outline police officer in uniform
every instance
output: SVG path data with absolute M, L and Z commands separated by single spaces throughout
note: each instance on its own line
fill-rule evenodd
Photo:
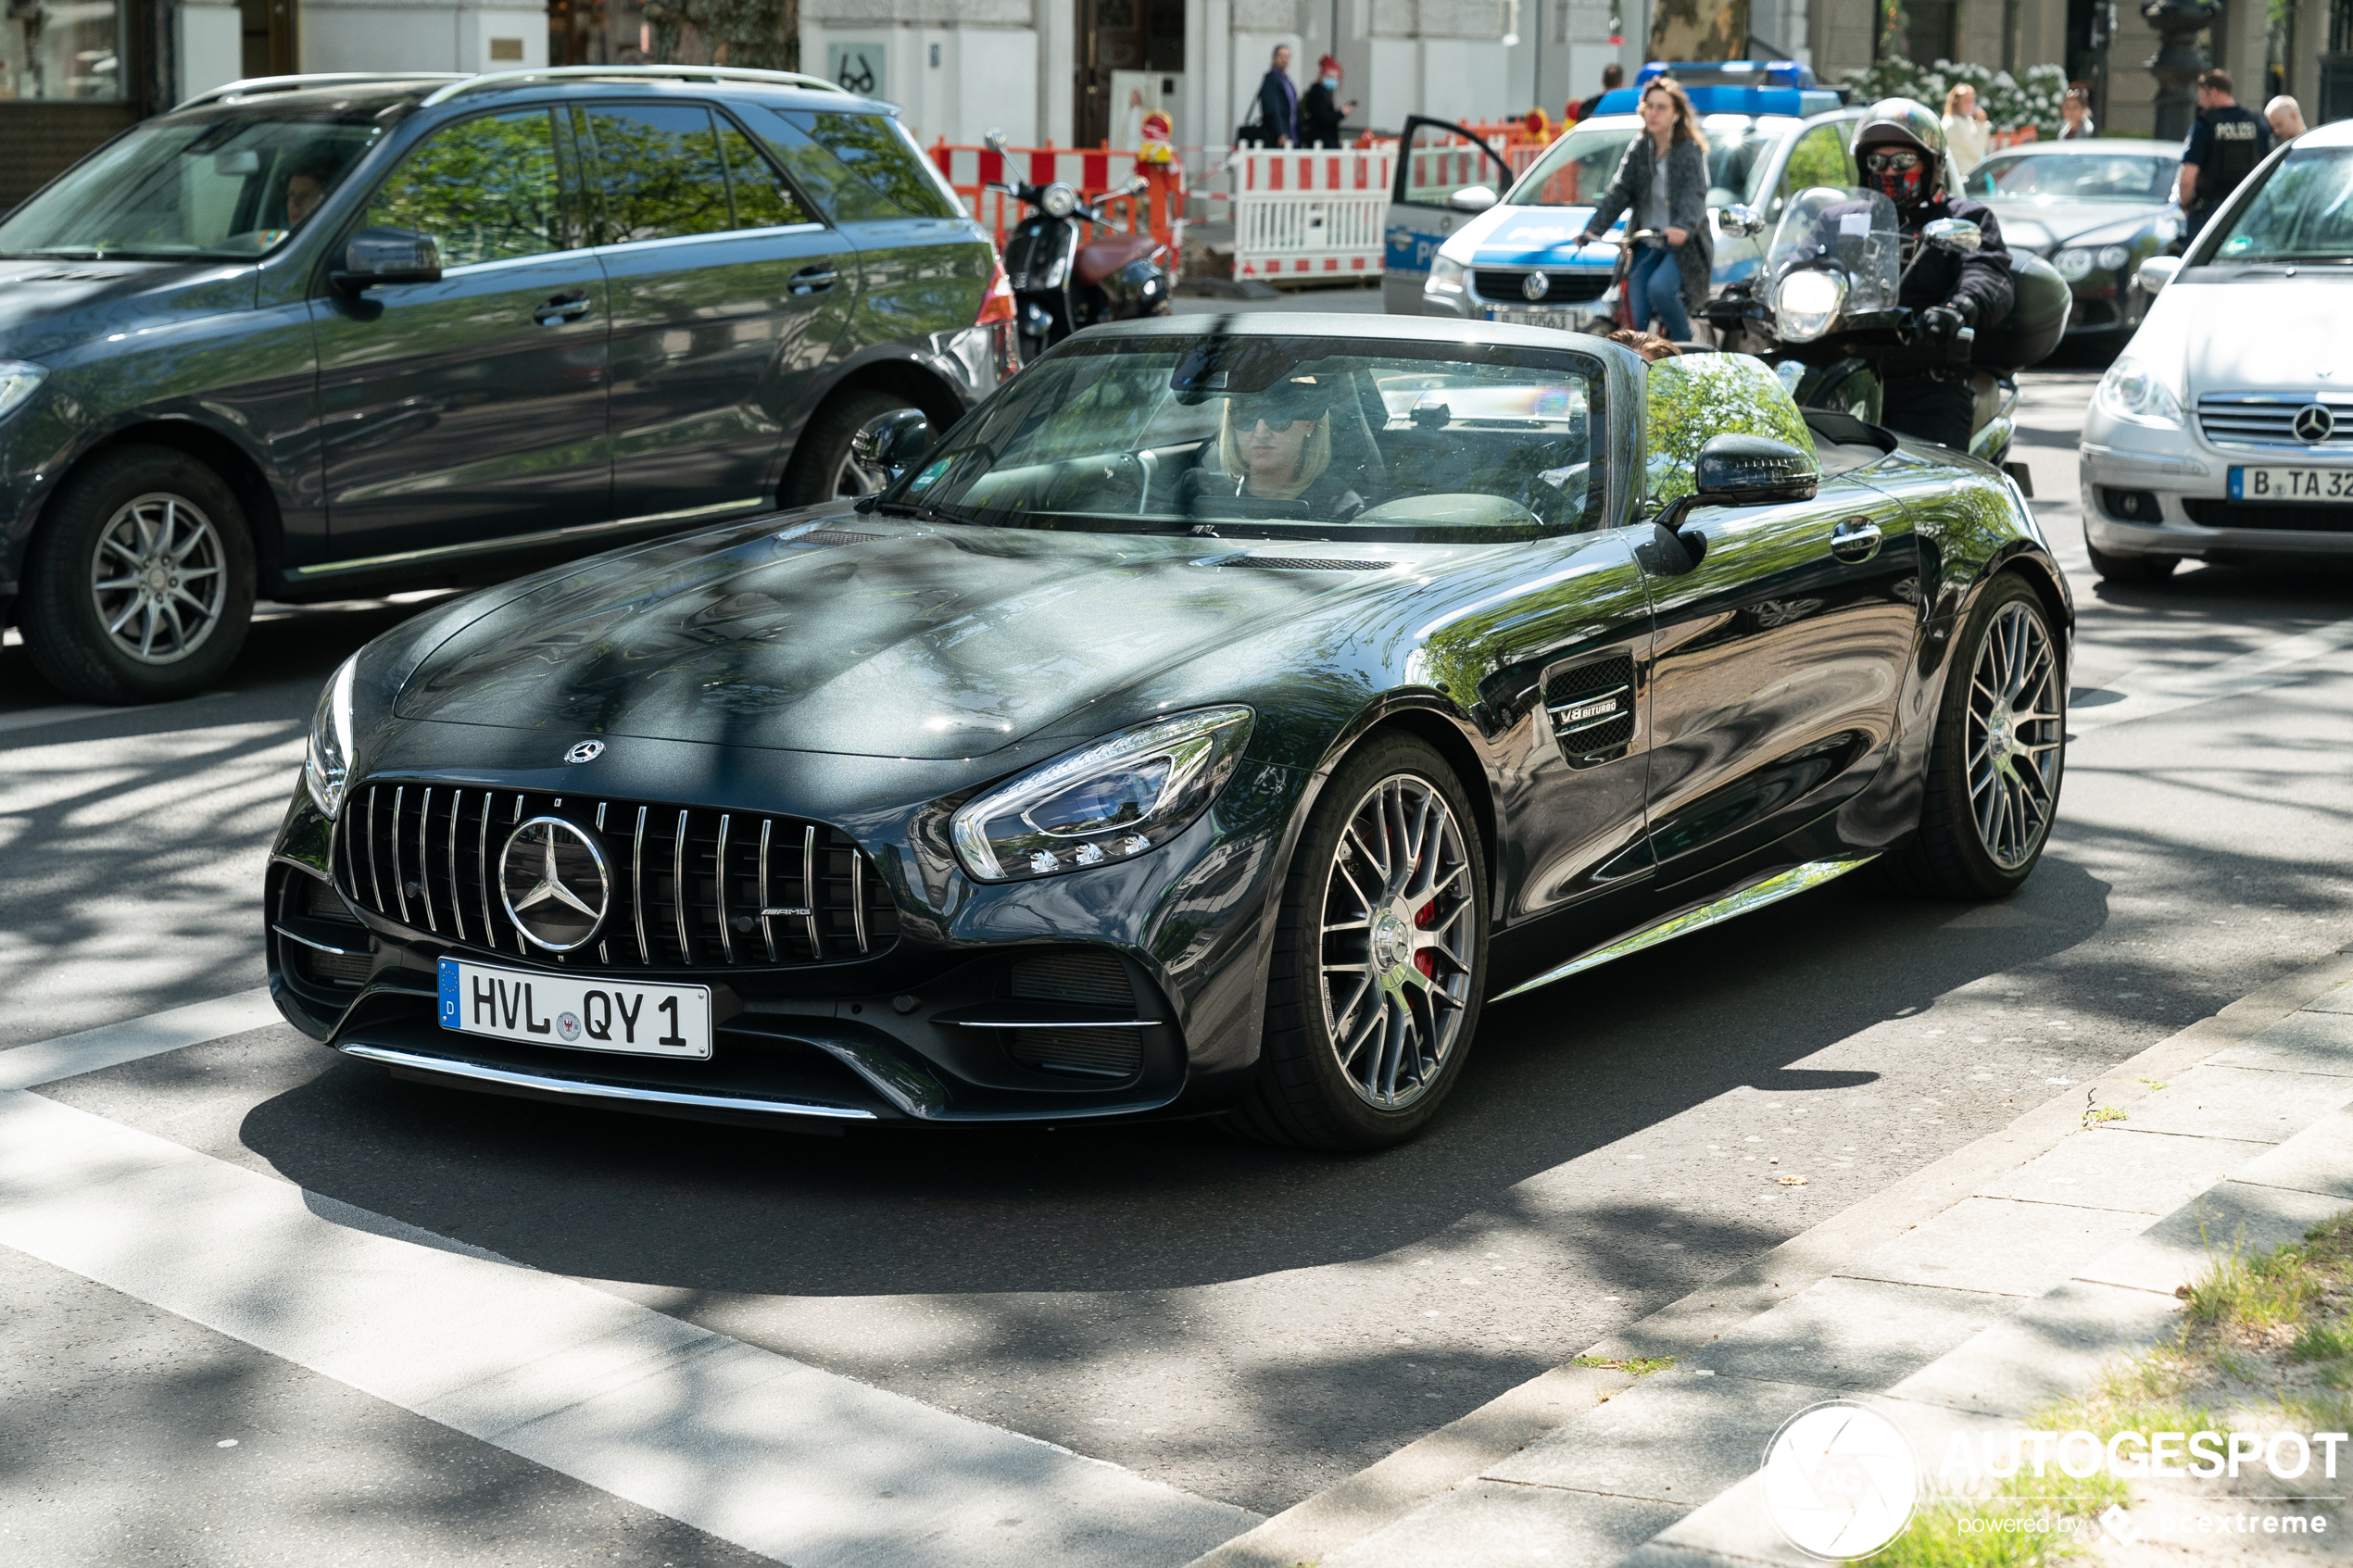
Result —
M 2178 200 L 2186 216 L 2180 248 L 2195 238 L 2237 185 L 2269 154 L 2274 140 L 2270 125 L 2236 103 L 2229 73 L 2217 68 L 2203 72 L 2196 80 L 2197 116 L 2185 141 L 2179 176 Z
M 1882 360 L 1882 422 L 1888 429 L 1966 452 L 1970 443 L 1974 400 L 1968 365 L 1949 363 L 1952 342 L 1962 329 L 1993 327 L 2006 318 L 2013 303 L 2012 264 L 1994 215 L 1985 206 L 1960 198 L 1944 188 L 1946 163 L 1944 132 L 1936 113 L 1917 100 L 1891 98 L 1873 105 L 1857 129 L 1854 150 L 1866 185 L 1885 196 L 1894 207 L 1903 239 L 1904 279 L 1898 304 L 1918 313 L 1919 340 Z M 1924 225 L 1944 218 L 1978 224 L 1982 237 L 1979 250 L 1965 256 L 1928 247 L 1918 236 Z

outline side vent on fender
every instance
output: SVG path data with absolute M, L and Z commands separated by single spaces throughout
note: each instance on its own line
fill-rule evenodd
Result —
M 1554 667 L 1545 673 L 1543 699 L 1548 721 L 1565 759 L 1572 768 L 1591 767 L 1626 755 L 1635 730 L 1634 665 L 1630 655 L 1621 653 Z

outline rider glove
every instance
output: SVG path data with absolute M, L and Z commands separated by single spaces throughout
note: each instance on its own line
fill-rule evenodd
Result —
M 1973 299 L 1961 298 L 1931 307 L 1922 313 L 1921 321 L 1923 330 L 1931 339 L 1942 342 L 1950 342 L 1963 327 L 1973 324 L 1975 311 Z

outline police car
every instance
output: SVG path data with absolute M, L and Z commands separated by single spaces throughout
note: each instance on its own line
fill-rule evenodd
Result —
M 1839 93 L 1816 87 L 1810 69 L 1795 62 L 1654 63 L 1642 69 L 1634 87 L 1612 92 L 1516 178 L 1502 158 L 1461 126 L 1416 117 L 1404 127 L 1386 227 L 1384 307 L 1390 313 L 1447 315 L 1574 330 L 1608 321 L 1617 313 L 1614 245 L 1574 246 L 1640 125 L 1639 96 L 1651 81 L 1667 74 L 1684 84 L 1707 138 L 1715 288 L 1755 273 L 1783 201 L 1799 189 L 1857 182 L 1849 141 L 1863 110 L 1844 107 Z M 1743 205 L 1767 220 L 1755 235 L 1726 230 L 1723 214 Z M 1623 217 L 1610 232 L 1623 236 Z

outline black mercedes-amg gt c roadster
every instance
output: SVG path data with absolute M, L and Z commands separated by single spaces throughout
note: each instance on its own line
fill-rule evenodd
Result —
M 271 985 L 288 1018 L 337 1050 L 435 1084 L 733 1122 L 906 1124 L 1219 1114 L 1254 1135 L 1334 1150 L 1392 1144 L 1429 1120 L 1465 1068 L 1484 1004 L 1869 866 L 1894 885 L 1941 897 L 1999 897 L 2032 873 L 2059 791 L 2072 605 L 2018 488 L 1997 470 L 1843 416 L 1799 410 L 1768 367 L 1738 354 L 1645 361 L 1597 338 L 1478 322 L 1261 316 L 1147 320 L 1079 334 L 1032 364 L 937 440 L 909 412 L 861 433 L 865 458 L 898 476 L 877 495 L 619 550 L 440 605 L 361 649 L 326 689 L 266 885 Z

